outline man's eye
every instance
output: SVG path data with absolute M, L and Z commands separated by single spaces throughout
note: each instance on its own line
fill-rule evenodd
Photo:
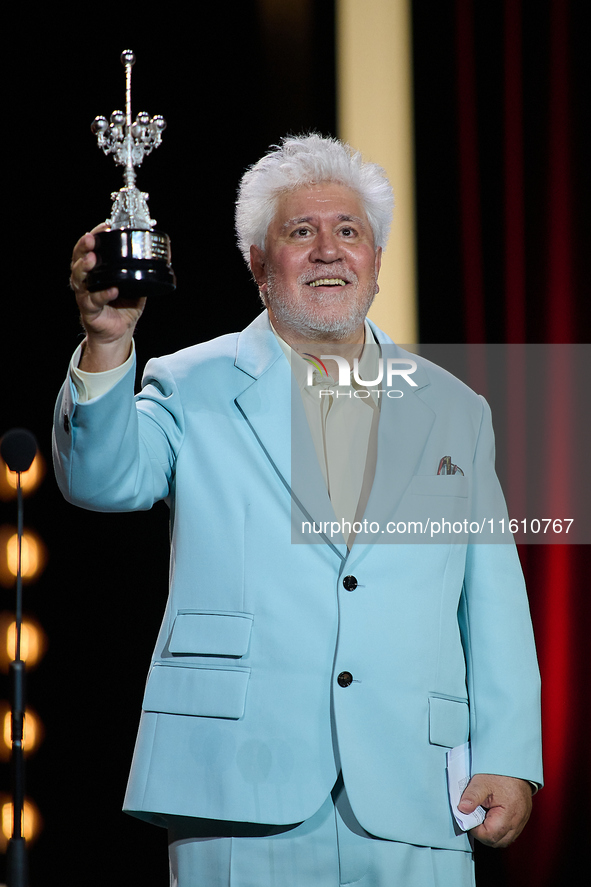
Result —
M 302 236 L 304 237 L 308 235 L 309 233 L 309 229 L 305 228 L 300 228 L 295 232 L 298 236 Z
M 341 232 L 344 236 L 349 237 L 354 236 L 355 232 L 353 228 L 348 227 L 346 228 L 341 229 Z

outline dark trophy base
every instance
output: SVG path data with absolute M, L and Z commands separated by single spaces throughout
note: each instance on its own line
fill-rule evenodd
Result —
M 97 257 L 97 264 L 87 277 L 88 291 L 94 292 L 114 287 L 118 288 L 121 297 L 135 299 L 145 296 L 158 296 L 171 294 L 176 289 L 176 278 L 170 263 L 171 259 L 170 242 L 168 235 L 160 231 L 132 229 L 116 229 L 95 234 L 95 253 Z

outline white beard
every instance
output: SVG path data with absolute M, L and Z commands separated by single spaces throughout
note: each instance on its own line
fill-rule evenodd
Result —
M 363 323 L 376 294 L 377 287 L 375 277 L 369 284 L 366 291 L 356 289 L 352 295 L 348 288 L 336 286 L 329 294 L 310 287 L 310 296 L 306 299 L 294 297 L 290 291 L 276 282 L 274 273 L 270 270 L 267 279 L 267 293 L 263 301 L 272 311 L 275 318 L 295 334 L 311 340 L 320 340 L 328 338 L 332 340 L 342 340 L 353 334 Z M 311 273 L 303 276 L 298 281 L 298 286 L 306 286 L 307 279 L 314 279 Z M 349 270 L 347 276 L 358 288 L 358 280 Z M 331 269 L 327 276 L 338 277 L 340 271 Z M 327 311 L 328 304 L 340 310 Z

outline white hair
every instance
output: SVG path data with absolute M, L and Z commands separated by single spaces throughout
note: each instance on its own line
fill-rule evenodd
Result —
M 297 188 L 328 182 L 342 184 L 352 189 L 359 195 L 373 231 L 375 247 L 385 249 L 390 227 L 394 202 L 392 189 L 383 169 L 376 164 L 364 161 L 360 153 L 342 141 L 314 134 L 302 136 L 287 136 L 245 172 L 240 183 L 236 205 L 235 222 L 239 248 L 248 266 L 251 244 L 264 250 L 268 228 L 274 217 L 280 195 Z

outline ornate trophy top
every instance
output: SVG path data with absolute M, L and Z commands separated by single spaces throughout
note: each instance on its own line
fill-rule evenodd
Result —
M 97 136 L 98 146 L 107 154 L 112 153 L 117 164 L 124 166 L 124 186 L 120 191 L 112 193 L 113 203 L 111 217 L 107 222 L 112 230 L 126 228 L 149 230 L 155 226 L 156 222 L 150 218 L 147 202 L 149 195 L 139 191 L 135 185 L 136 179 L 135 167 L 141 165 L 144 156 L 160 145 L 166 122 L 160 114 L 151 118 L 147 112 L 139 112 L 132 124 L 131 109 L 131 69 L 135 62 L 135 54 L 127 48 L 121 55 L 121 62 L 125 66 L 126 78 L 126 112 L 116 110 L 111 114 L 109 122 L 104 116 L 97 116 L 91 126 L 92 132 Z

